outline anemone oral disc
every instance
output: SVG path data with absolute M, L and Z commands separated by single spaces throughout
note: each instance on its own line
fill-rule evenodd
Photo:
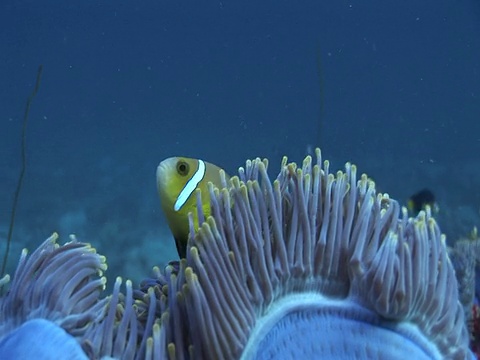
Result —
M 314 292 L 291 294 L 275 301 L 267 308 L 265 314 L 258 318 L 241 357 L 242 360 L 263 359 L 312 358 L 321 354 L 321 359 L 404 359 L 408 358 L 419 359 L 443 359 L 438 350 L 421 332 L 416 325 L 405 323 L 398 324 L 381 318 L 378 314 L 361 306 L 352 299 L 331 299 Z

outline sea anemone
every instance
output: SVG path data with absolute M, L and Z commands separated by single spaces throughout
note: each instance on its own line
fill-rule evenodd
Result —
M 317 149 L 315 162 L 308 156 L 300 168 L 284 159 L 278 177 L 272 182 L 267 174 L 268 163 L 259 159 L 249 161 L 230 182 L 227 188 L 219 189 L 210 184 L 211 216 L 204 218 L 200 191 L 196 192 L 200 227 L 197 232 L 191 231 L 186 258 L 171 263 L 162 271 L 155 267 L 152 278 L 144 281 L 139 290 L 133 290 L 130 282 L 126 282 L 126 295 L 121 294 L 121 279 L 117 279 L 112 295 L 101 301 L 93 291 L 79 290 L 79 294 L 92 294 L 76 305 L 73 314 L 87 314 L 73 322 L 84 326 L 67 326 L 65 330 L 80 343 L 89 358 L 109 357 L 127 359 L 288 359 L 292 358 L 369 359 L 464 359 L 472 357 L 463 309 L 458 298 L 458 285 L 442 234 L 428 208 L 413 218 L 386 194 L 376 194 L 374 182 L 364 174 L 358 179 L 355 165 L 346 164 L 345 172 L 330 173 L 328 161 L 323 162 Z M 44 311 L 31 316 L 50 293 L 28 284 L 24 279 L 32 278 L 38 271 L 19 278 L 17 284 L 34 304 L 21 311 L 20 297 L 9 293 L 1 304 L 6 316 L 2 323 L 19 312 L 20 316 L 1 333 L 10 333 L 28 318 L 43 317 Z M 59 271 L 60 263 L 44 266 L 42 261 L 35 268 L 43 275 L 36 279 L 48 289 L 57 289 L 57 296 L 71 308 L 74 291 L 69 285 L 66 298 L 58 291 L 68 283 Z M 87 261 L 92 272 L 81 284 L 90 290 L 95 283 L 89 277 L 103 266 Z M 52 320 L 61 327 L 70 312 L 62 310 Z
M 105 258 L 97 254 L 90 245 L 78 242 L 74 237 L 66 244 L 62 246 L 57 245 L 58 234 L 53 234 L 29 256 L 26 250 L 22 252 L 18 266 L 8 291 L 0 300 L 0 359 L 48 359 L 69 354 L 68 359 L 86 359 L 85 353 L 80 346 L 81 340 L 90 326 L 102 318 L 107 299 L 100 300 L 99 296 L 105 287 L 106 280 L 102 275 L 106 268 Z M 9 277 L 7 276 L 2 283 L 2 290 L 6 290 Z
M 155 292 L 163 318 L 170 357 L 206 359 L 348 358 L 367 359 L 465 359 L 471 356 L 468 347 L 469 338 L 462 307 L 458 299 L 457 280 L 446 249 L 445 240 L 429 210 L 423 211 L 415 218 L 408 218 L 407 212 L 386 194 L 376 194 L 374 182 L 363 174 L 357 182 L 357 171 L 354 165 L 346 164 L 345 172 L 330 173 L 328 160 L 323 163 L 318 149 L 315 162 L 307 156 L 301 169 L 284 159 L 280 173 L 273 184 L 267 174 L 267 162 L 257 159 L 249 162 L 231 181 L 228 189 L 209 188 L 213 215 L 202 221 L 201 206 L 199 217 L 203 223 L 199 230 L 189 241 L 186 259 L 167 267 L 164 273 L 157 271 Z M 153 283 L 149 280 L 144 287 L 144 293 Z M 149 317 L 145 313 L 142 322 Z

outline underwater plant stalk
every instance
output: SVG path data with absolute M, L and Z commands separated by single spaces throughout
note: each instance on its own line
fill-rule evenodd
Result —
M 4 277 L 6 265 L 8 258 L 13 230 L 14 226 L 17 207 L 20 192 L 22 187 L 23 181 L 24 176 L 26 168 L 26 131 L 27 125 L 31 104 L 37 93 L 40 85 L 43 66 L 44 65 L 40 65 L 37 71 L 37 75 L 36 80 L 35 87 L 30 95 L 27 99 L 24 115 L 22 128 L 21 141 L 21 157 L 22 161 L 21 168 L 14 196 L 12 208 L 10 218 L 9 230 L 8 231 L 6 247 L 3 259 L 0 278 Z

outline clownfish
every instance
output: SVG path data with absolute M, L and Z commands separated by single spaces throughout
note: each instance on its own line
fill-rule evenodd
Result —
M 426 188 L 419 191 L 411 196 L 410 197 L 407 202 L 407 207 L 411 215 L 416 216 L 420 211 L 425 210 L 427 204 L 431 209 L 434 214 L 439 211 L 438 203 L 437 205 L 436 201 L 435 196 L 433 192 Z
M 202 160 L 182 157 L 171 157 L 161 162 L 156 171 L 157 187 L 162 209 L 165 215 L 167 222 L 175 240 L 178 254 L 183 259 L 186 255 L 186 249 L 189 233 L 189 227 L 188 214 L 192 213 L 195 231 L 198 229 L 198 217 L 196 209 L 196 201 L 195 190 L 200 189 L 202 197 L 202 205 L 205 218 L 209 216 L 211 212 L 210 205 L 210 197 L 208 189 L 208 183 L 211 182 L 214 186 L 222 188 L 222 178 L 228 181 L 229 177 L 222 169 L 215 165 Z

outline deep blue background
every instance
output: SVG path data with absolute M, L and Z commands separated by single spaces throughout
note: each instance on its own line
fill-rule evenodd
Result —
M 157 164 L 166 157 L 177 155 L 200 157 L 223 167 L 232 174 L 248 157 L 269 157 L 273 174 L 283 154 L 298 161 L 315 146 L 320 146 L 335 171 L 351 160 L 376 180 L 378 188 L 405 203 L 409 195 L 425 186 L 433 189 L 440 204 L 439 223 L 452 241 L 479 224 L 480 186 L 480 4 L 479 0 L 335 1 L 203 1 L 3 1 L 0 6 L 0 237 L 5 238 L 20 162 L 20 134 L 26 98 L 33 89 L 38 64 L 44 65 L 42 82 L 30 114 L 27 143 L 28 166 L 15 229 L 13 258 L 17 257 L 21 246 L 33 247 L 53 231 L 59 231 L 65 241 L 70 231 L 99 248 L 108 257 L 112 273 L 138 278 L 152 266 L 174 256 L 174 249 L 159 208 L 154 175 Z

